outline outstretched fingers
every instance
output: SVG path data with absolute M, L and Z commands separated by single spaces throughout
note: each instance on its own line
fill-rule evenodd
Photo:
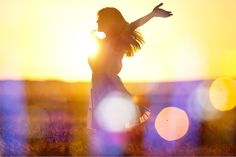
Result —
M 173 15 L 172 12 L 161 9 L 159 9 L 157 13 L 157 16 L 162 17 L 168 17 Z
M 160 3 L 160 4 L 156 6 L 153 10 L 158 10 L 160 6 L 161 7 L 163 4 L 164 3 Z
M 161 4 L 157 5 L 157 7 L 161 7 L 163 4 L 164 3 L 159 3 Z
M 164 3 L 161 3 L 157 5 L 153 10 L 154 15 L 157 17 L 168 17 L 173 15 L 172 12 L 168 11 L 165 10 L 160 8 L 163 4 Z
M 170 16 L 174 15 L 171 13 L 173 12 L 168 11 L 167 14 Z

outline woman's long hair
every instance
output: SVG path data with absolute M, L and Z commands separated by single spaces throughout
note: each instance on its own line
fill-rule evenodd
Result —
M 98 18 L 102 18 L 103 24 L 109 27 L 112 43 L 113 48 L 114 48 L 119 51 L 123 51 L 126 55 L 127 56 L 133 56 L 135 52 L 137 52 L 140 48 L 141 50 L 141 46 L 144 42 L 143 36 L 142 35 L 139 31 L 132 28 L 130 24 L 127 22 L 126 21 L 120 12 L 120 11 L 115 8 L 109 7 L 107 7 L 100 10 L 99 11 L 97 15 L 98 15 Z

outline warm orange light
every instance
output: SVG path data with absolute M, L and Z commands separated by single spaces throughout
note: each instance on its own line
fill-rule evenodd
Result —
M 187 114 L 182 110 L 178 108 L 174 107 L 168 107 L 166 108 L 165 108 L 160 112 L 156 118 L 155 122 L 155 126 L 156 130 L 161 137 L 168 141 L 172 141 L 177 140 L 181 138 L 187 133 L 189 126 L 189 120 Z
M 66 81 L 90 81 L 91 77 L 91 70 L 87 62 L 88 55 L 94 55 L 96 47 L 90 39 L 90 32 L 97 29 L 97 11 L 101 9 L 105 6 L 117 7 L 121 12 L 125 19 L 130 23 L 148 13 L 150 9 L 157 5 L 155 1 L 148 1 L 148 3 L 144 0 L 135 1 L 135 8 L 132 1 L 105 1 L 94 2 L 92 6 L 90 1 L 82 0 L 74 1 L 59 0 L 41 1 L 0 1 L 0 20 L 2 24 L 0 27 L 0 79 L 37 79 L 41 80 L 54 79 L 58 79 Z M 205 1 L 204 5 L 212 14 L 205 15 L 204 12 L 200 12 L 191 1 L 182 0 L 178 1 L 167 1 L 162 8 L 172 11 L 175 15 L 164 20 L 160 18 L 154 18 L 142 27 L 139 28 L 145 39 L 145 43 L 140 51 L 133 57 L 123 58 L 123 67 L 120 73 L 122 80 L 126 82 L 148 82 L 171 81 L 186 80 L 207 79 L 221 75 L 236 76 L 236 53 L 235 40 L 236 28 L 235 30 L 236 21 L 234 17 L 230 15 L 236 8 L 230 6 L 236 6 L 236 1 L 228 0 L 226 5 L 222 5 L 221 1 L 210 0 Z M 181 2 L 188 3 L 188 6 L 193 14 L 189 15 L 186 10 L 182 8 Z M 147 86 L 146 90 L 137 90 L 136 95 L 143 94 L 147 91 L 154 91 Z M 100 33 L 96 32 L 98 38 L 105 37 Z M 201 1 L 196 1 L 197 5 L 201 5 Z M 208 23 L 203 28 L 202 23 Z M 220 8 L 222 12 L 216 12 Z M 139 8 L 138 15 L 136 9 Z M 219 19 L 214 17 L 224 17 Z
M 87 49 L 86 52 L 87 50 L 86 54 L 87 53 L 89 57 L 93 57 L 97 54 L 96 53 L 98 46 L 98 42 L 97 44 L 95 34 L 96 33 L 92 32 L 89 39 L 86 41 L 85 40 L 83 44 L 86 45 Z
M 223 77 L 216 79 L 211 85 L 209 93 L 211 104 L 218 110 L 223 111 L 227 111 L 233 109 L 236 105 L 236 81 L 229 77 Z
M 138 103 L 139 101 L 139 100 L 138 96 L 133 96 L 132 99 L 134 102 L 134 103 Z
M 103 39 L 107 36 L 102 32 L 100 32 L 93 30 L 95 31 L 92 31 L 90 35 L 90 39 L 89 40 L 84 42 L 83 44 L 87 46 L 87 50 L 88 56 L 93 58 L 95 57 L 99 47 L 99 43 L 98 41 L 99 39 Z

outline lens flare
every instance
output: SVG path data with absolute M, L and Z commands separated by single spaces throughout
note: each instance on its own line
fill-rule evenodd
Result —
M 201 83 L 193 90 L 188 99 L 187 104 L 187 110 L 189 114 L 189 116 L 195 120 L 202 121 L 202 120 L 206 120 L 206 121 L 218 118 L 220 115 L 216 109 L 211 105 L 209 98 L 209 83 L 205 82 Z
M 3 146 L 4 142 L 0 137 L 0 156 L 4 155 L 3 154 L 2 151 L 3 153 Z
M 137 123 L 137 120 L 139 113 L 137 108 L 133 102 L 131 97 L 123 93 L 118 92 L 114 92 L 112 93 L 107 95 L 99 104 L 96 110 L 95 111 L 95 118 L 100 127 L 105 130 L 112 132 L 120 132 L 124 131 L 132 126 L 136 123 Z
M 228 111 L 232 109 L 236 106 L 236 81 L 233 79 L 229 77 L 222 77 L 217 79 L 211 84 L 211 86 L 209 92 L 210 101 L 215 108 L 220 111 Z
M 159 113 L 155 120 L 155 126 L 156 130 L 160 136 L 164 139 L 168 141 L 172 141 L 177 140 L 181 138 L 187 133 L 189 126 L 189 120 L 187 114 L 182 110 L 178 108 L 174 107 L 166 107 Z
M 23 81 L 3 81 L 0 85 L 0 118 L 1 140 L 0 146 L 2 150 L 0 153 L 4 156 L 12 155 L 13 156 L 23 156 L 27 154 L 26 149 L 28 146 L 27 140 L 28 132 L 28 125 L 27 121 L 28 117 L 26 110 L 26 100 L 25 85 Z M 2 146 L 1 144 L 2 142 L 3 144 Z

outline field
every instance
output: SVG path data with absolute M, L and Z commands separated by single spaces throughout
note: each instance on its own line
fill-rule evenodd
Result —
M 126 84 L 127 89 L 134 95 L 138 103 L 148 106 L 151 110 L 151 117 L 146 123 L 133 129 L 126 133 L 127 139 L 120 155 L 129 155 L 133 156 L 138 155 L 161 155 L 165 156 L 178 155 L 215 155 L 219 156 L 236 155 L 236 118 L 235 109 L 225 112 L 220 112 L 210 108 L 207 93 L 205 93 L 212 81 L 208 80 L 205 81 L 177 82 L 145 83 Z M 91 146 L 89 140 L 93 133 L 88 131 L 86 127 L 87 115 L 87 110 L 89 102 L 90 84 L 85 82 L 77 83 L 69 83 L 57 81 L 0 81 L 0 155 L 7 155 L 54 156 L 78 156 L 97 155 L 91 153 Z M 189 116 L 190 124 L 187 134 L 179 140 L 169 142 L 160 137 L 155 130 L 154 123 L 156 116 L 163 108 L 170 106 L 175 106 L 185 110 Z M 205 110 L 198 110 L 196 101 L 204 100 Z M 199 100 L 194 98 L 201 98 Z

